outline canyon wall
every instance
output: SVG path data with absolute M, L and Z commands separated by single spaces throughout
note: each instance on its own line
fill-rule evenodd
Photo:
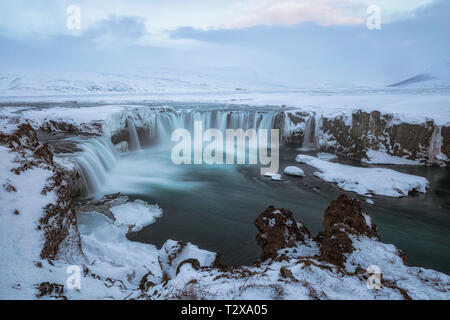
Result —
M 450 166 L 450 128 L 446 126 L 438 126 L 431 120 L 424 123 L 410 123 L 397 121 L 392 114 L 382 114 L 378 111 L 366 112 L 359 110 L 348 116 L 343 115 L 330 117 L 306 113 L 298 111 L 290 111 L 285 113 L 284 129 L 284 142 L 303 144 L 304 138 L 308 133 L 308 126 L 313 132 L 316 145 L 319 149 L 336 153 L 353 160 L 370 160 L 370 152 L 380 152 L 407 160 L 415 161 L 420 164 L 446 166 Z M 312 121 L 314 125 L 307 126 Z

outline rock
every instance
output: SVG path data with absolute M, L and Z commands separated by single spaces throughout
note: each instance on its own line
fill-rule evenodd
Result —
M 179 263 L 176 270 L 176 274 L 177 276 L 181 269 L 181 267 L 185 264 L 191 264 L 191 265 L 195 270 L 199 270 L 200 268 L 200 264 L 198 260 L 194 258 L 189 258 Z
M 139 288 L 141 291 L 145 292 L 150 288 L 154 286 L 155 286 L 158 281 L 158 280 L 150 270 L 149 272 L 144 275 L 140 281 Z
M 110 208 L 127 203 L 129 202 L 129 198 L 119 193 L 110 194 L 103 196 L 100 200 L 81 199 L 75 204 L 75 208 L 77 212 L 91 212 L 93 211 L 101 213 L 113 220 L 115 220 L 114 216 L 110 210 Z
M 291 211 L 284 209 L 276 209 L 272 206 L 269 206 L 264 212 L 257 217 L 254 223 L 259 232 L 256 237 L 256 240 L 258 244 L 263 250 L 261 258 L 263 260 L 276 257 L 279 250 L 285 248 L 294 246 L 299 242 L 304 243 L 307 239 L 311 238 L 311 235 L 307 228 L 301 223 L 299 223 L 293 219 L 293 216 Z
M 360 201 L 343 194 L 338 199 L 331 202 L 329 207 L 325 210 L 323 223 L 324 231 L 318 234 L 315 240 L 321 244 L 320 250 L 321 254 L 321 259 L 337 266 L 343 266 L 347 255 L 354 251 L 353 242 L 349 236 L 351 234 L 358 236 L 365 236 L 379 240 L 376 224 L 364 213 L 364 209 Z
M 303 170 L 295 166 L 289 166 L 284 169 L 284 173 L 288 175 L 294 176 L 298 176 L 303 177 L 305 176 L 305 174 Z
M 4 190 L 8 192 L 17 192 L 17 189 L 7 180 L 8 181 L 4 184 L 3 185 Z
M 55 283 L 45 282 L 43 282 L 36 286 L 36 287 L 39 292 L 36 296 L 36 297 L 40 298 L 45 296 L 49 296 L 55 298 L 61 298 L 65 300 L 67 298 L 63 295 L 64 293 L 64 285 L 59 284 Z
M 293 281 L 298 281 L 294 276 L 292 272 L 287 268 L 283 266 L 280 269 L 280 277 L 285 279 L 289 279 Z
M 396 123 L 394 114 L 383 114 L 378 111 L 367 112 L 358 110 L 352 113 L 351 118 L 344 115 L 332 117 L 321 116 L 321 125 L 315 136 L 319 142 L 319 147 L 323 150 L 331 151 L 345 157 L 359 161 L 366 158 L 369 150 L 381 150 L 389 155 L 434 165 L 445 166 L 450 166 L 450 126 L 439 126 L 431 120 L 423 123 Z M 299 125 L 306 121 L 311 115 L 298 111 L 286 113 L 286 123 L 283 138 L 284 142 L 302 144 L 304 137 L 304 126 Z
M 116 145 L 115 146 L 116 150 L 121 153 L 125 153 L 129 151 L 129 149 L 127 141 L 123 141 L 121 142 Z
M 337 200 L 332 201 L 327 209 L 325 210 L 323 224 L 325 231 L 330 231 L 344 227 L 347 232 L 359 235 L 365 235 L 369 237 L 374 237 L 378 239 L 376 224 L 363 212 L 365 211 L 360 201 L 344 194 L 339 196 Z
M 321 244 L 320 250 L 321 256 L 321 260 L 325 261 L 340 267 L 343 267 L 344 263 L 346 259 L 346 254 L 350 254 L 354 251 L 353 242 L 345 231 L 341 231 L 337 229 L 332 230 L 319 233 L 319 235 L 314 239 Z

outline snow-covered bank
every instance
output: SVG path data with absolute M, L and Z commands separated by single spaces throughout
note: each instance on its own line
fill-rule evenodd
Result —
M 322 160 L 318 158 L 306 155 L 298 155 L 296 161 L 300 163 L 305 163 L 319 169 L 313 174 L 325 181 L 336 183 L 338 187 L 344 190 L 354 192 L 365 196 L 378 195 L 394 197 L 399 197 L 406 196 L 413 191 L 426 193 L 429 183 L 426 178 L 416 176 L 402 173 L 390 169 L 378 168 L 363 168 L 340 164 Z
M 138 105 L 114 105 L 80 106 L 76 104 L 66 104 L 62 106 L 55 105 L 43 108 L 37 107 L 11 107 L 1 108 L 1 116 L 0 127 L 2 131 L 8 132 L 19 123 L 26 122 L 34 127 L 32 128 L 55 132 L 69 132 L 92 133 L 103 134 L 110 137 L 114 133 L 127 127 L 127 119 L 132 118 L 136 126 L 148 126 L 150 122 L 154 119 L 154 113 L 149 107 Z
M 0 264 L 0 299 L 124 299 L 140 290 L 141 279 L 146 275 L 148 280 L 151 274 L 159 282 L 165 273 L 175 273 L 170 255 L 176 252 L 187 259 L 204 257 L 201 266 L 208 266 L 215 260 L 216 254 L 199 249 L 195 245 L 168 240 L 162 249 L 158 250 L 155 246 L 132 242 L 125 237 L 129 229 L 151 224 L 162 212 L 155 206 L 139 202 L 112 202 L 112 219 L 96 212 L 80 212 L 76 215 L 65 171 L 53 161 L 53 155 L 48 145 L 40 144 L 34 131 L 29 125 L 23 124 L 8 134 L 0 132 L 0 201 L 2 209 L 0 213 L 0 252 L 3 258 Z M 67 281 L 77 270 L 80 271 L 80 288 L 70 288 Z M 132 216 L 123 216 L 123 209 L 133 208 Z M 162 269 L 158 261 L 168 261 L 168 266 Z

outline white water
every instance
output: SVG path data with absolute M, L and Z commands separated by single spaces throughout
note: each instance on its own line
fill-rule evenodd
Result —
M 79 170 L 84 186 L 83 196 L 92 196 L 97 194 L 106 181 L 108 173 L 117 164 L 118 158 L 117 152 L 108 138 L 100 137 L 81 143 L 82 153 L 76 158 L 76 163 L 80 170 Z
M 127 118 L 127 125 L 129 130 L 130 150 L 134 151 L 139 150 L 141 150 L 141 145 L 140 143 L 138 134 L 133 119 L 129 118 Z
M 301 148 L 299 148 L 299 150 L 304 151 L 317 150 L 316 133 L 315 135 L 316 129 L 316 124 L 315 117 L 311 116 L 306 122 L 304 137 L 303 143 Z
M 193 134 L 194 121 L 202 121 L 204 130 L 213 128 L 218 129 L 223 133 L 228 129 L 241 129 L 245 130 L 252 129 L 265 129 L 269 130 L 273 128 L 276 114 L 276 112 L 233 111 L 220 111 L 216 110 L 208 111 L 196 111 L 185 110 L 181 111 L 170 111 L 158 114 L 156 121 L 156 138 L 159 143 L 164 143 L 170 140 L 171 133 L 176 129 L 183 128 L 188 130 Z
M 87 197 L 97 197 L 117 189 L 124 191 L 128 190 L 139 194 L 139 184 L 169 184 L 168 180 L 172 172 L 167 172 L 167 168 L 153 168 L 153 162 L 148 160 L 152 155 L 146 151 L 147 161 L 141 158 L 140 166 L 149 166 L 148 176 L 133 175 L 133 166 L 137 164 L 133 159 L 131 167 L 126 159 L 131 155 L 121 159 L 112 143 L 106 138 L 96 138 L 81 143 L 82 152 L 76 159 L 84 186 L 83 195 Z M 171 134 L 175 129 L 184 128 L 193 133 L 195 121 L 202 121 L 204 130 L 214 128 L 225 133 L 226 129 L 254 129 L 258 130 L 263 129 L 269 130 L 273 128 L 277 113 L 272 111 L 265 112 L 243 111 L 220 111 L 216 110 L 202 111 L 183 110 L 179 111 L 168 110 L 157 115 L 156 120 L 150 120 L 150 137 L 156 140 L 157 147 L 152 150 L 169 150 L 171 145 Z M 141 150 L 141 144 L 133 119 L 127 118 L 127 124 L 129 131 L 130 151 L 136 151 Z M 170 155 L 170 151 L 168 151 L 166 155 Z

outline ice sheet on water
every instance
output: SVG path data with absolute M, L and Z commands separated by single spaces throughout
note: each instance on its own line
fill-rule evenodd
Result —
M 295 160 L 300 163 L 306 163 L 320 170 L 313 174 L 325 181 L 336 183 L 338 187 L 344 190 L 354 192 L 365 196 L 369 196 L 373 194 L 385 196 L 396 197 L 407 196 L 409 192 L 414 190 L 422 193 L 426 193 L 429 183 L 426 178 L 398 172 L 390 169 L 380 168 L 362 168 L 325 161 L 315 157 L 299 154 Z
M 110 210 L 113 214 L 115 218 L 115 224 L 122 226 L 131 227 L 131 231 L 136 232 L 141 230 L 145 227 L 155 222 L 157 218 L 162 216 L 163 212 L 158 205 L 153 205 L 149 204 L 144 201 L 140 200 L 137 200 L 123 204 L 110 208 Z

